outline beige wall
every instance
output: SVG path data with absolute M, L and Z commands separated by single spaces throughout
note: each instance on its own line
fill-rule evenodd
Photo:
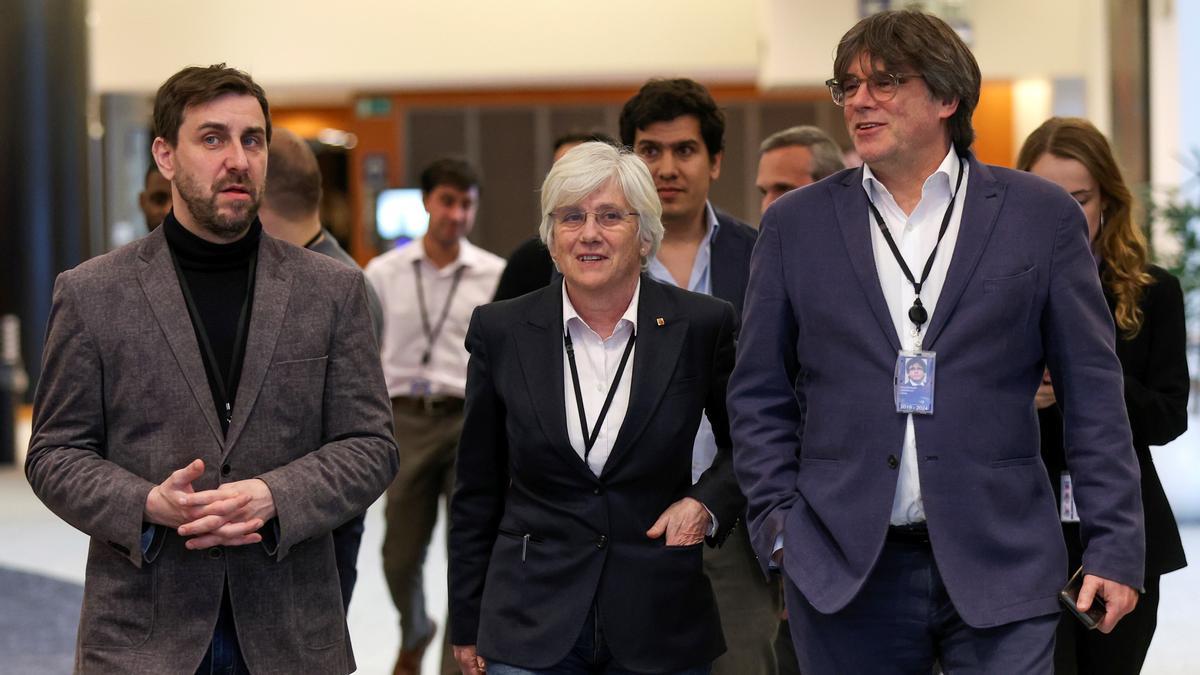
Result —
M 1103 14 L 1104 3 L 1099 0 L 964 0 L 964 13 L 973 31 L 972 48 L 986 79 L 1081 77 L 1092 71 L 1106 68 Z M 858 18 L 858 2 L 849 0 L 829 0 L 822 2 L 787 0 L 757 0 L 757 25 L 762 34 L 760 84 L 767 86 L 802 86 L 819 84 L 829 77 L 835 48 L 839 39 Z
M 91 78 L 95 92 L 150 92 L 182 65 L 224 62 L 249 70 L 274 96 L 296 94 L 302 98 L 319 99 L 365 89 L 501 87 L 624 84 L 659 75 L 688 75 L 708 82 L 753 80 L 758 68 L 755 0 L 608 0 L 585 2 L 574 0 L 208 0 L 201 2 L 173 0 L 90 0 Z
M 963 13 L 972 30 L 971 45 L 985 80 L 1015 82 L 1013 101 L 1013 145 L 1017 148 L 1027 135 L 1052 113 L 1052 81 L 1057 78 L 1077 78 L 1085 81 L 1087 114 L 1099 128 L 1107 132 L 1111 126 L 1106 4 L 1100 0 L 963 0 Z M 763 89 L 817 85 L 830 77 L 834 52 L 839 38 L 858 18 L 858 2 L 831 0 L 821 4 L 821 11 L 813 11 L 814 3 L 789 0 L 758 0 L 758 23 L 763 45 L 758 82 Z

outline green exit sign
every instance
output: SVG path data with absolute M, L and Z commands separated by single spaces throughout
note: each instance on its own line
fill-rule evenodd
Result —
M 356 105 L 356 113 L 358 118 L 370 118 L 385 117 L 391 114 L 392 107 L 390 98 L 384 97 L 368 97 L 358 99 Z

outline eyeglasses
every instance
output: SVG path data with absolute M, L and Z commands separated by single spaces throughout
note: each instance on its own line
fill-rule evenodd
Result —
M 554 220 L 555 224 L 566 229 L 571 230 L 582 228 L 586 223 L 588 215 L 592 215 L 599 226 L 606 229 L 616 228 L 626 221 L 629 216 L 637 216 L 638 212 L 624 211 L 613 208 L 603 208 L 593 212 L 576 209 L 560 209 L 549 214 Z
M 829 89 L 833 100 L 836 105 L 844 107 L 846 100 L 854 97 L 861 85 L 865 82 L 872 98 L 879 102 L 884 102 L 893 99 L 900 86 L 910 79 L 923 77 L 919 74 L 895 73 L 875 73 L 864 80 L 851 76 L 842 81 L 835 78 L 827 80 L 825 84 Z

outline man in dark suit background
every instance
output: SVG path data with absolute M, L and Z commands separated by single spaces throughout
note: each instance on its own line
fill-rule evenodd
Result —
M 648 170 L 634 155 L 603 143 L 586 143 L 568 152 L 552 169 L 542 189 L 542 234 L 564 278 L 546 289 L 476 309 L 466 341 L 471 357 L 449 539 L 451 635 L 464 674 L 519 675 L 571 672 L 646 672 L 700 675 L 724 648 L 716 607 L 701 565 L 703 540 L 720 543 L 738 518 L 743 502 L 731 472 L 724 395 L 736 321 L 730 304 L 656 282 L 640 271 L 661 240 L 660 208 Z M 712 464 L 696 482 L 691 475 L 693 442 L 702 412 L 711 420 L 719 448 Z
M 648 262 L 647 273 L 658 281 L 726 300 L 741 312 L 756 230 L 717 210 L 708 201 L 710 186 L 719 178 L 724 146 L 725 117 L 705 87 L 690 79 L 649 80 L 624 106 L 620 118 L 621 140 L 643 160 L 651 172 L 662 207 L 663 245 Z M 779 595 L 773 584 L 767 583 L 757 568 L 744 525 L 736 528 L 724 546 L 705 550 L 705 571 L 713 584 L 729 649 L 713 665 L 717 675 L 774 675 L 777 667 L 773 645 L 779 622 Z M 698 478 L 715 456 L 716 444 L 712 429 L 703 419 L 696 438 L 693 461 L 693 478 Z
M 221 65 L 186 68 L 167 80 L 156 95 L 154 157 L 172 187 L 172 213 L 147 237 L 65 272 L 56 280 L 26 471 L 35 493 L 52 511 L 91 537 L 75 665 L 76 672 L 169 673 L 347 673 L 354 670 L 330 532 L 378 498 L 398 469 L 389 406 L 369 321 L 362 273 L 262 234 L 257 212 L 264 185 L 271 128 L 266 94 L 247 74 Z
M 1142 581 L 1144 548 L 1138 478 L 1108 315 L 1079 206 L 1059 188 L 1024 174 L 981 164 L 971 156 L 971 113 L 978 100 L 981 76 L 973 56 L 951 28 L 935 17 L 908 11 L 879 13 L 860 22 L 839 42 L 830 89 L 865 166 L 789 193 L 767 210 L 754 259 L 730 400 L 737 477 L 748 497 L 752 540 L 762 560 L 783 568 L 795 646 L 804 672 L 929 672 L 936 658 L 947 672 L 1049 672 L 1066 560 L 1055 501 L 1038 454 L 1038 428 L 1033 399 L 1046 365 L 1062 388 L 1068 463 L 1076 482 L 1084 538 L 1082 609 L 1098 594 L 1108 605 L 1100 629 L 1108 631 L 1134 606 Z M 931 414 L 901 414 L 896 367 L 912 356 L 926 356 L 935 398 Z M 805 400 L 803 427 L 797 396 Z

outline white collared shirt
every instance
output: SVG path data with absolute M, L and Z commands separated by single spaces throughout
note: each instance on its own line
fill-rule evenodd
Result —
M 421 239 L 373 258 L 367 266 L 364 273 L 378 293 L 383 312 L 383 330 L 380 342 L 382 365 L 389 397 L 414 396 L 414 386 L 427 381 L 430 395 L 464 397 L 467 368 L 469 355 L 464 346 L 466 333 L 472 312 L 478 306 L 492 301 L 505 260 L 462 239 L 458 259 L 440 270 L 428 259 Z M 429 363 L 422 366 L 421 358 L 429 344 L 421 317 L 416 270 L 418 264 L 430 328 L 435 331 L 459 268 L 463 270 L 444 323 L 432 346 Z
M 570 333 L 589 432 L 592 431 L 613 383 L 629 338 L 637 329 L 637 309 L 641 283 L 639 278 L 629 306 L 617 323 L 611 336 L 601 337 L 581 319 L 569 299 L 565 282 L 562 289 L 562 313 L 564 324 L 564 335 Z M 610 454 L 627 412 L 631 390 L 633 365 L 637 350 L 635 342 L 609 408 L 591 451 L 586 454 L 586 461 L 593 474 L 600 475 Z M 562 351 L 565 407 L 568 436 L 572 447 L 583 460 L 586 447 L 575 395 L 575 385 L 565 347 Z
M 936 242 L 943 217 L 953 193 L 961 161 L 952 146 L 937 170 L 924 182 L 921 198 L 911 215 L 905 215 L 885 186 L 874 177 L 869 166 L 864 166 L 863 188 L 882 216 L 894 241 L 915 279 L 919 281 L 927 260 Z M 912 285 L 906 278 L 869 210 L 868 215 L 877 273 L 902 349 L 918 349 L 934 315 L 959 232 L 969 176 L 969 167 L 964 166 L 964 175 L 948 226 L 921 292 L 922 303 L 929 317 L 918 336 L 907 314 L 916 296 Z M 890 521 L 893 526 L 925 521 L 917 461 L 917 445 L 914 422 L 909 414 L 901 451 L 898 480 Z
M 687 290 L 708 295 L 712 295 L 711 271 L 712 245 L 720 226 L 716 213 L 710 203 L 706 202 L 705 214 L 708 231 L 697 251 Z M 692 463 L 692 483 L 696 483 L 701 475 L 712 465 L 717 451 L 715 438 L 709 418 L 705 414 L 701 419 L 694 443 Z M 667 268 L 654 256 L 649 262 L 647 272 L 656 280 L 675 286 L 679 286 Z

